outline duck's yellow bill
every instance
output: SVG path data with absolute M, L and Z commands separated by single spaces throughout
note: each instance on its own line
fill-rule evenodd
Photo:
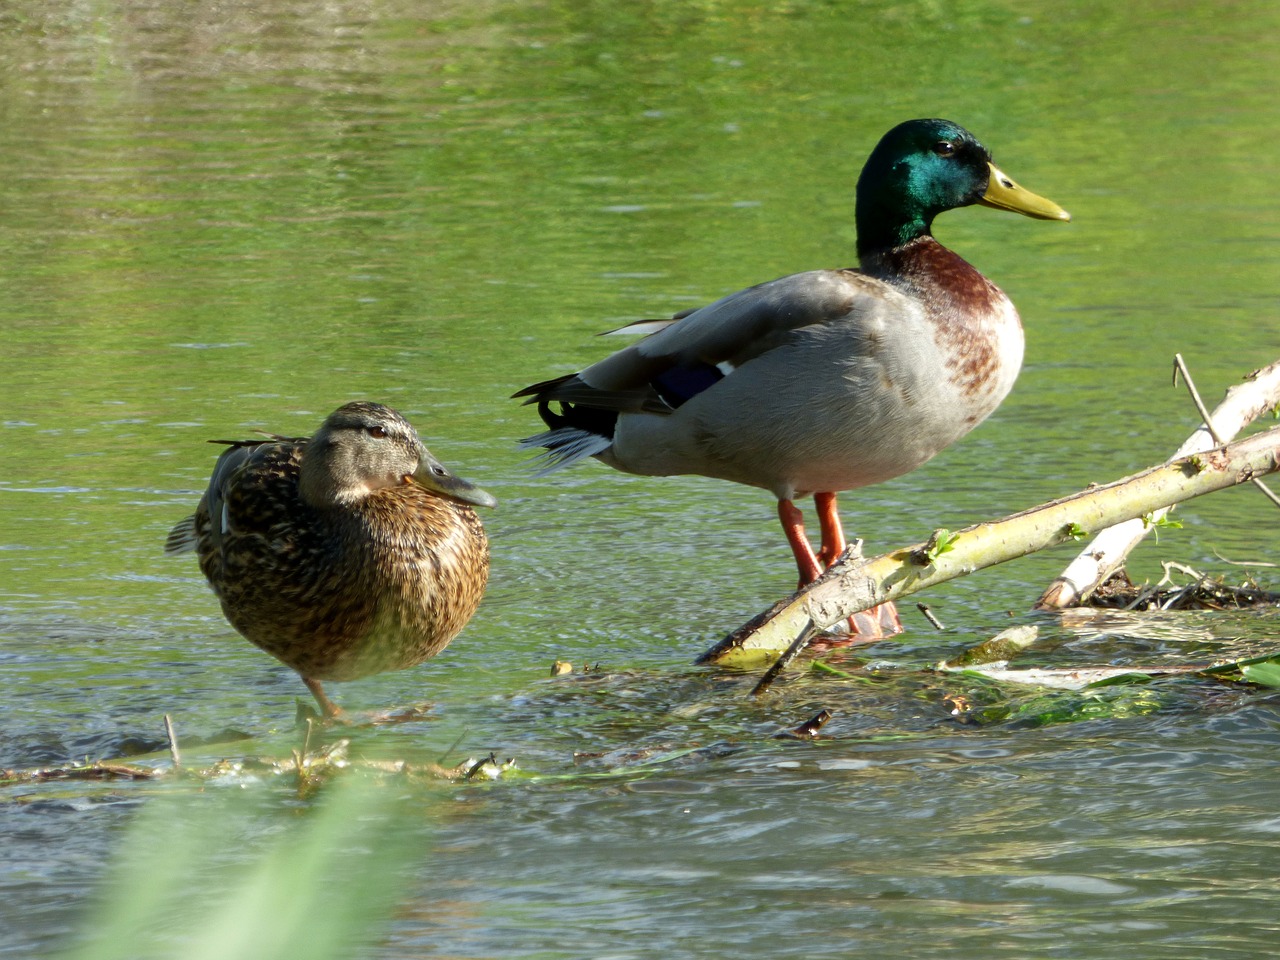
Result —
M 989 164 L 989 182 L 986 192 L 978 201 L 982 205 L 1014 212 L 1038 219 L 1070 221 L 1071 217 L 1069 213 L 1052 201 L 1035 194 L 1021 187 L 993 164 Z

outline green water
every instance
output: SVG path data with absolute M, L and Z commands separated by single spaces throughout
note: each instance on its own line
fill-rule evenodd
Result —
M 877 551 L 1135 471 L 1168 455 L 1198 421 L 1169 371 L 1180 350 L 1211 402 L 1243 374 L 1276 358 L 1280 159 L 1274 149 L 1277 12 L 1266 4 L 651 2 L 56 3 L 10 0 L 0 17 L 0 672 L 5 688 L 0 765 L 24 767 L 159 749 L 165 712 L 193 744 L 231 728 L 287 755 L 298 678 L 233 635 L 192 563 L 161 556 L 164 533 L 194 505 L 217 451 L 204 441 L 265 430 L 304 435 L 342 401 L 369 397 L 398 407 L 445 462 L 495 495 L 491 592 L 473 623 L 435 663 L 336 688 L 351 707 L 430 701 L 430 720 L 357 735 L 367 754 L 455 760 L 495 750 L 550 781 L 429 792 L 409 832 L 429 847 L 360 955 L 384 957 L 1271 956 L 1275 937 L 1277 698 L 1248 690 L 1175 690 L 1154 713 L 1041 728 L 954 726 L 934 684 L 917 679 L 873 687 L 810 679 L 751 703 L 748 679 L 688 667 L 701 650 L 787 590 L 795 576 L 766 494 L 694 478 L 641 481 L 593 464 L 538 481 L 512 441 L 540 428 L 508 395 L 532 381 L 579 368 L 609 348 L 593 334 L 637 318 L 666 315 L 789 271 L 853 263 L 852 185 L 867 151 L 888 127 L 911 116 L 947 116 L 973 129 L 1016 180 L 1071 210 L 1073 224 L 1042 224 L 973 207 L 941 217 L 936 233 L 1010 293 L 1027 326 L 1027 363 L 1013 395 L 984 427 L 914 475 L 842 498 L 846 523 Z M 0 797 L 0 955 L 26 956 L 72 942 L 151 788 L 101 785 L 67 790 L 24 788 Z M 1275 637 L 1272 617 L 1198 617 L 1080 627 L 1043 622 L 1051 661 L 1102 663 L 1213 656 Z M 1061 552 L 967 578 L 927 597 L 949 628 L 939 637 L 909 608 L 906 639 L 875 654 L 920 667 L 1009 624 L 1066 561 Z M 1134 573 L 1155 576 L 1164 558 L 1236 575 L 1221 559 L 1274 561 L 1275 508 L 1243 489 L 1181 509 L 1185 527 L 1142 549 Z M 296 813 L 286 789 L 260 786 L 268 796 L 232 833 L 279 833 Z M 820 745 L 771 740 L 823 706 L 836 713 Z M 645 755 L 705 746 L 654 775 L 612 776 Z M 546 680 L 553 659 L 602 665 L 597 678 Z

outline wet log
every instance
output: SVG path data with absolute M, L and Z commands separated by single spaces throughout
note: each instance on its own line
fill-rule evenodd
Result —
M 698 659 L 700 663 L 758 665 L 799 651 L 813 634 L 859 611 L 918 592 L 934 585 L 1104 529 L 1122 521 L 1146 516 L 1164 507 L 1248 481 L 1280 469 L 1280 428 L 1274 428 L 1228 446 L 1184 457 L 1103 486 L 1095 486 L 1071 496 L 999 520 L 977 524 L 954 533 L 939 531 L 928 541 L 865 560 L 845 557 L 831 567 L 820 579 L 737 629 Z
M 1036 609 L 1060 609 L 1076 605 L 1086 599 L 1103 583 L 1123 566 L 1129 554 L 1173 507 L 1155 510 L 1149 522 L 1138 519 L 1128 520 L 1100 532 L 1049 586 L 1035 604 Z M 1245 381 L 1230 388 L 1219 405 L 1171 457 L 1170 461 L 1203 452 L 1230 441 L 1246 426 L 1265 413 L 1280 405 L 1280 360 L 1250 374 Z

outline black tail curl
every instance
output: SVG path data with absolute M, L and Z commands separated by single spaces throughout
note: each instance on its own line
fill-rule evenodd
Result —
M 537 404 L 538 414 L 551 431 L 567 428 L 592 434 L 613 441 L 618 417 L 618 412 L 559 401 L 539 400 Z M 559 406 L 560 412 L 555 412 L 552 408 L 553 402 Z

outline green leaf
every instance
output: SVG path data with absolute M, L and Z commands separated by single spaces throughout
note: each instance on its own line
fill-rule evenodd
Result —
M 1110 686 L 1149 684 L 1154 678 L 1149 674 L 1138 672 L 1129 672 L 1103 678 L 1089 683 L 1084 689 L 1091 690 Z
M 823 673 L 841 679 L 869 683 L 877 682 L 872 678 L 864 675 L 858 675 L 835 667 L 820 660 L 814 660 L 811 665 L 811 670 L 816 673 Z
M 939 528 L 934 530 L 928 541 L 924 544 L 922 549 L 917 549 L 913 555 L 916 562 L 923 566 L 931 564 L 940 556 L 954 549 L 954 545 L 960 535 L 945 528 Z
M 1265 686 L 1276 688 L 1280 688 L 1280 663 L 1275 660 L 1271 660 L 1242 666 L 1241 673 L 1246 680 Z

